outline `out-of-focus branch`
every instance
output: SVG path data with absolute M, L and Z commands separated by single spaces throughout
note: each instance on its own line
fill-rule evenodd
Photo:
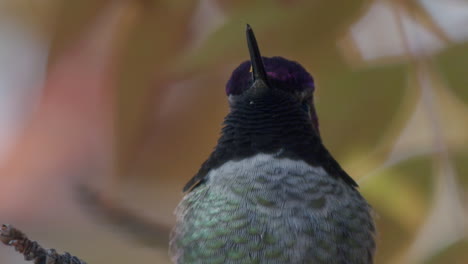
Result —
M 74 187 L 76 191 L 79 203 L 97 218 L 103 221 L 106 225 L 110 224 L 125 232 L 141 244 L 152 248 L 167 249 L 169 241 L 170 227 L 149 218 L 137 211 L 122 205 L 119 201 L 112 199 L 84 184 L 76 184 Z
M 24 255 L 26 261 L 34 261 L 35 264 L 87 264 L 75 256 L 73 256 L 66 252 L 63 254 L 59 254 L 53 249 L 46 249 L 41 246 L 35 241 L 29 240 L 24 233 L 10 225 L 2 225 L 0 232 L 0 240 L 6 245 L 14 247 L 16 251 Z

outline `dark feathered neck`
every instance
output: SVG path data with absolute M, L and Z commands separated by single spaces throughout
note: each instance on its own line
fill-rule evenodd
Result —
M 297 101 L 290 98 L 272 93 L 267 96 L 263 96 L 255 99 L 239 98 L 225 119 L 222 134 L 215 149 L 208 159 L 203 164 L 198 173 L 184 186 L 184 191 L 192 189 L 204 182 L 209 171 L 220 166 L 226 162 L 233 160 L 239 160 L 250 157 L 260 153 L 278 154 L 278 158 L 288 158 L 296 160 L 302 160 L 313 166 L 322 167 L 333 177 L 341 178 L 351 186 L 358 186 L 355 182 L 339 165 L 332 157 L 323 145 L 319 136 L 314 130 L 308 115 L 300 106 Z

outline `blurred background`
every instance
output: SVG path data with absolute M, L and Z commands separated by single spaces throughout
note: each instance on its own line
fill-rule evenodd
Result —
M 376 263 L 468 263 L 468 0 L 349 0 L 345 1 L 303 0 L 252 1 L 216 0 L 183 1 L 179 0 L 89 0 L 71 1 L 49 0 L 1 0 L 0 5 L 0 222 L 14 225 L 45 246 L 72 253 L 91 263 L 169 263 L 167 248 L 142 246 L 115 227 L 107 224 L 79 205 L 72 186 L 77 182 L 86 183 L 167 228 L 174 223 L 173 210 L 182 196 L 182 187 L 197 171 L 216 143 L 222 120 L 228 111 L 224 88 L 232 70 L 248 57 L 244 32 L 246 22 L 252 24 L 264 56 L 282 56 L 300 62 L 316 79 L 316 104 L 324 143 L 349 174 L 357 180 L 364 195 L 374 207 L 379 232 Z M 22 257 L 10 248 L 0 245 L 0 263 L 25 263 Z

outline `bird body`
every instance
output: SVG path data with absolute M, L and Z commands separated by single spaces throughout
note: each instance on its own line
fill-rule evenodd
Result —
M 359 263 L 372 263 L 373 235 L 373 224 L 369 214 L 369 207 L 358 191 L 348 186 L 344 181 L 331 178 L 323 168 L 312 166 L 302 161 L 283 158 L 278 154 L 260 154 L 238 161 L 230 161 L 209 173 L 207 183 L 188 194 L 178 208 L 177 215 L 181 223 L 174 231 L 176 241 L 173 241 L 173 256 L 176 263 Z
M 184 189 L 188 192 L 176 210 L 177 222 L 171 236 L 170 249 L 174 263 L 315 263 L 372 264 L 375 247 L 374 236 L 375 230 L 370 207 L 357 190 L 357 185 L 331 156 L 322 143 L 320 136 L 313 101 L 314 82 L 311 76 L 298 63 L 279 57 L 267 58 L 260 55 L 252 30 L 248 26 L 247 35 L 251 60 L 243 63 L 235 70 L 227 86 L 227 92 L 230 105 L 230 112 L 225 119 L 222 134 L 215 149 L 196 175 L 189 182 Z

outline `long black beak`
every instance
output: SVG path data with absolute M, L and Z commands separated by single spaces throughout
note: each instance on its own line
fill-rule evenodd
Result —
M 252 68 L 252 73 L 253 83 L 254 83 L 258 80 L 259 80 L 263 81 L 265 85 L 268 85 L 268 81 L 267 76 L 259 49 L 252 29 L 249 24 L 247 24 L 246 31 L 247 42 L 250 55 L 251 64 Z

